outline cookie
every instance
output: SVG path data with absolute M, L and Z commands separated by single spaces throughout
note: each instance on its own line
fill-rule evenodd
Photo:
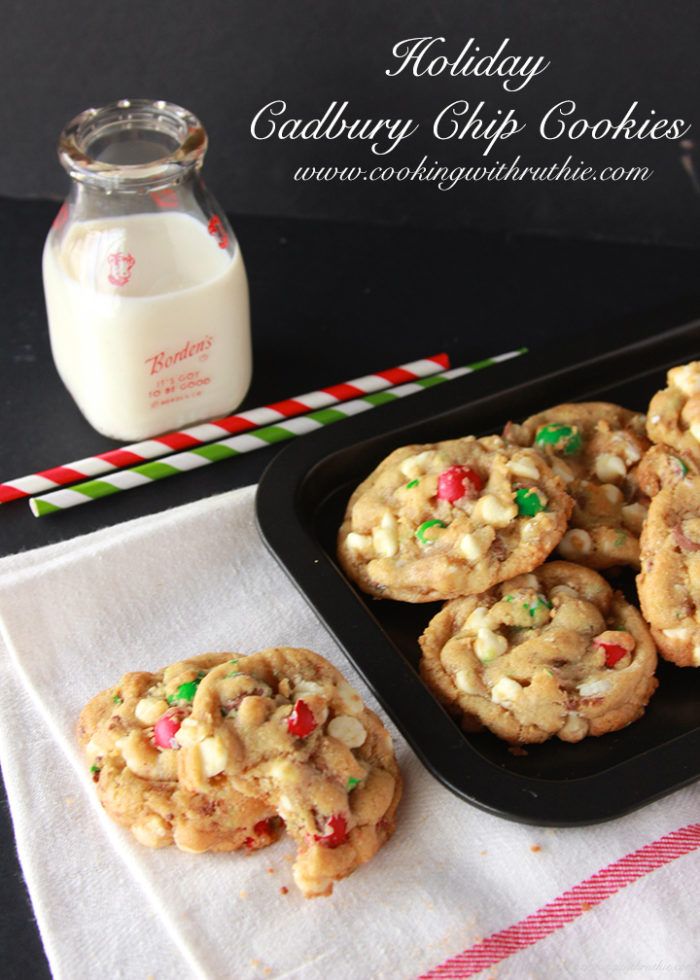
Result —
M 530 417 L 521 425 L 509 423 L 503 433 L 507 441 L 536 448 L 548 461 L 575 501 L 569 528 L 558 546 L 558 556 L 597 569 L 604 569 L 622 564 L 639 568 L 639 538 L 648 503 L 639 486 L 636 473 L 638 464 L 649 446 L 645 433 L 644 415 L 601 401 L 575 404 L 562 404 Z
M 429 624 L 421 639 L 421 676 L 446 707 L 460 717 L 467 731 L 484 726 L 511 743 L 537 743 L 555 737 L 570 743 L 623 728 L 641 716 L 658 683 L 654 676 L 657 658 L 653 640 L 638 611 L 593 570 L 567 562 L 554 561 L 481 594 L 448 602 Z
M 500 581 L 537 567 L 562 539 L 573 503 L 543 458 L 535 451 L 507 445 L 497 435 L 478 439 L 472 436 L 428 445 L 409 445 L 393 451 L 352 494 L 338 538 L 338 558 L 346 574 L 370 595 L 414 602 L 427 602 L 481 592 Z
M 645 477 L 650 487 L 652 478 L 656 476 L 660 488 L 652 500 L 641 538 L 641 571 L 636 580 L 641 608 L 659 650 L 664 658 L 682 667 L 700 667 L 700 477 L 679 458 L 658 447 L 658 451 L 650 453 L 648 468 L 651 475 Z
M 129 828 L 140 843 L 157 848 L 175 843 L 181 850 L 193 852 L 234 850 L 243 847 L 254 849 L 268 845 L 280 835 L 281 823 L 272 808 L 259 801 L 212 783 L 206 794 L 186 790 L 178 782 L 179 747 L 178 736 L 180 727 L 190 712 L 195 691 L 209 670 L 221 664 L 230 669 L 229 661 L 239 656 L 230 654 L 206 654 L 175 664 L 155 673 L 135 672 L 124 675 L 118 684 L 94 697 L 82 711 L 78 722 L 78 737 L 85 750 L 100 801 L 107 812 L 116 822 Z
M 667 446 L 658 444 L 651 447 L 644 456 L 637 469 L 637 478 L 641 491 L 649 498 L 653 497 L 665 486 L 671 485 L 682 479 L 689 474 L 697 475 L 700 471 L 698 465 L 693 458 L 687 454 L 683 455 Z
M 667 387 L 654 395 L 649 405 L 647 417 L 647 433 L 652 442 L 666 445 L 679 452 L 690 456 L 696 463 L 700 464 L 700 360 L 675 367 L 667 372 Z
M 310 650 L 283 647 L 268 649 L 245 658 L 233 669 L 227 664 L 213 669 L 198 687 L 191 716 L 182 724 L 183 763 L 182 778 L 190 789 L 207 795 L 213 783 L 263 799 L 278 811 L 299 848 L 293 871 L 296 883 L 306 897 L 330 894 L 335 883 L 372 858 L 394 831 L 396 808 L 401 794 L 401 780 L 388 732 L 335 667 Z

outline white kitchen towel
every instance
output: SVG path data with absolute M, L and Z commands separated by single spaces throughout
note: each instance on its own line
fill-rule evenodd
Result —
M 315 978 L 414 977 L 430 970 L 433 976 L 466 977 L 497 962 L 499 978 L 645 976 L 656 970 L 695 979 L 699 969 L 697 879 L 700 869 L 699 784 L 622 819 L 590 828 L 547 830 L 514 824 L 476 810 L 453 796 L 427 773 L 394 731 L 406 785 L 396 835 L 371 863 L 337 886 L 332 897 L 305 902 L 292 884 L 290 841 L 250 855 L 187 855 L 172 848 L 149 852 L 103 815 L 74 740 L 75 719 L 84 702 L 129 669 L 153 669 L 190 654 L 210 650 L 250 652 L 272 644 L 309 646 L 336 663 L 376 706 L 346 660 L 263 545 L 254 522 L 252 487 L 0 562 L 0 621 L 5 648 L 2 666 L 0 753 L 23 865 L 54 975 L 75 980 L 101 975 L 118 977 Z

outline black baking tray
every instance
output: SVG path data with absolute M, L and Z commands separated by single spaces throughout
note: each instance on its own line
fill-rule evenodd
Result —
M 441 604 L 412 604 L 373 599 L 361 593 L 344 577 L 334 557 L 336 535 L 350 492 L 396 446 L 500 431 L 508 419 L 518 420 L 559 402 L 573 400 L 611 400 L 644 411 L 651 395 L 663 384 L 668 366 L 700 357 L 700 320 L 630 343 L 614 351 L 580 361 L 581 351 L 532 351 L 524 357 L 436 387 L 295 441 L 273 460 L 260 481 L 256 503 L 258 524 L 265 541 L 429 771 L 458 796 L 483 810 L 522 822 L 554 826 L 584 825 L 622 816 L 700 777 L 700 671 L 659 662 L 660 686 L 641 720 L 618 732 L 572 744 L 553 739 L 517 755 L 491 733 L 465 734 L 426 688 L 418 675 L 419 648 L 416 640 Z M 632 575 L 618 584 L 633 588 Z M 564 366 L 574 353 L 580 363 Z

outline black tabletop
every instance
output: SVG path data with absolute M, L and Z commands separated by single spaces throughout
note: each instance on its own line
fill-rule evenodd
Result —
M 532 348 L 521 369 L 529 376 L 537 373 L 537 349 L 573 344 L 582 354 L 615 347 L 631 324 L 641 333 L 673 326 L 700 312 L 700 289 L 697 283 L 699 250 L 671 247 L 571 241 L 532 236 L 489 236 L 472 232 L 241 216 L 232 220 L 245 254 L 251 288 L 255 357 L 253 384 L 243 407 L 253 407 L 444 350 L 456 365 L 521 345 Z M 0 200 L 0 273 L 4 298 L 0 339 L 0 395 L 4 411 L 0 458 L 0 481 L 84 457 L 116 445 L 93 431 L 80 415 L 55 373 L 48 344 L 40 271 L 42 242 L 57 206 L 49 202 Z M 43 519 L 34 519 L 24 501 L 0 509 L 0 555 L 38 547 L 256 481 L 278 448 L 272 447 Z M 49 976 L 17 860 L 7 806 L 0 808 L 0 936 L 4 978 Z

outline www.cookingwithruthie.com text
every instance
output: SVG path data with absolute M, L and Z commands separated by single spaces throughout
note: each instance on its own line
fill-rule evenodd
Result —
M 372 167 L 327 165 L 298 167 L 293 174 L 293 179 L 298 182 L 334 182 L 351 183 L 357 181 L 368 181 L 377 183 L 398 182 L 431 183 L 440 191 L 450 191 L 463 182 L 515 182 L 542 181 L 565 182 L 598 180 L 604 182 L 635 181 L 647 181 L 653 174 L 653 170 L 644 166 L 615 166 L 593 167 L 569 157 L 563 161 L 544 165 L 528 165 L 522 162 L 519 155 L 509 162 L 498 161 L 488 165 L 445 165 L 425 155 L 417 165 L 404 166 L 380 165 Z

